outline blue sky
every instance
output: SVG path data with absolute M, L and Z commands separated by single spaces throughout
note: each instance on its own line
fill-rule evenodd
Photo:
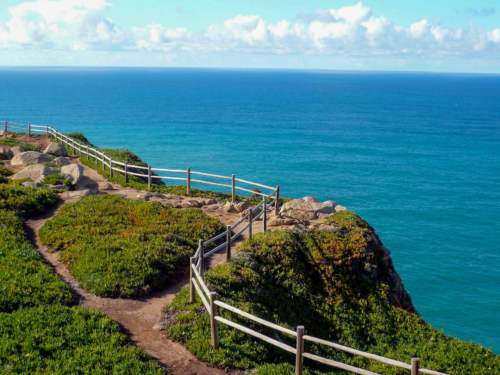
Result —
M 0 7 L 0 65 L 178 66 L 269 68 L 453 71 L 500 73 L 500 0 L 467 1 L 461 0 L 410 1 L 382 0 L 378 1 L 312 0 L 307 1 L 219 0 L 193 1 L 137 0 L 2 0 Z

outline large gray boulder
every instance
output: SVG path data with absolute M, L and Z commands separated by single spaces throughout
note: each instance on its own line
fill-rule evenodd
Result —
M 50 142 L 43 152 L 46 154 L 48 154 L 56 156 L 65 156 L 67 155 L 65 147 L 61 144 L 60 143 Z
M 11 149 L 11 147 L 7 146 L 0 145 L 0 160 L 7 160 L 12 158 L 13 157 L 13 153 Z
M 280 210 L 280 215 L 286 217 L 302 221 L 308 221 L 317 219 L 320 217 L 327 216 L 335 212 L 336 203 L 332 201 L 321 202 L 313 197 L 307 196 L 303 198 L 291 200 L 283 204 Z
M 83 168 L 81 165 L 77 164 L 70 164 L 61 167 L 61 174 L 69 179 L 73 185 L 76 185 L 81 179 L 83 175 Z
M 45 154 L 35 151 L 28 151 L 19 153 L 12 158 L 11 163 L 12 166 L 24 166 L 48 162 L 52 159 L 49 155 Z
M 55 174 L 59 172 L 59 170 L 55 168 L 48 167 L 42 164 L 33 164 L 35 165 L 30 165 L 26 167 L 12 176 L 10 177 L 15 180 L 25 179 L 29 179 L 36 182 L 41 182 L 45 176 Z
M 58 166 L 62 166 L 71 164 L 71 159 L 67 157 L 61 156 L 60 157 L 56 157 L 52 162 L 56 165 Z

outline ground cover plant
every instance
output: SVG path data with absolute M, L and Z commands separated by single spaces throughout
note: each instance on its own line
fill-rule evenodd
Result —
M 59 173 L 55 173 L 44 177 L 43 182 L 44 184 L 51 185 L 63 185 L 69 188 L 72 184 L 70 179 L 63 175 Z
M 181 209 L 167 208 L 156 203 L 130 200 L 116 196 L 103 195 L 87 197 L 76 203 L 64 206 L 41 230 L 41 239 L 53 251 L 61 251 L 62 260 L 67 264 L 74 277 L 78 280 L 84 288 L 100 296 L 125 297 L 143 295 L 166 286 L 166 282 L 176 273 L 186 269 L 189 258 L 197 247 L 197 238 L 209 238 L 225 229 L 218 220 L 209 217 L 198 209 Z
M 18 146 L 24 151 L 40 151 L 40 146 L 36 145 L 37 144 L 26 143 L 19 140 L 14 137 L 10 137 L 12 138 L 4 138 L 0 139 L 0 145 L 3 145 L 13 147 Z
M 453 374 L 491 374 L 500 372 L 500 357 L 480 346 L 449 337 L 424 322 L 414 311 L 411 301 L 398 284 L 387 251 L 368 224 L 351 212 L 336 213 L 326 220 L 327 229 L 302 233 L 275 231 L 257 235 L 250 241 L 246 241 L 232 262 L 218 266 L 205 275 L 210 289 L 218 293 L 221 299 L 255 315 L 293 329 L 298 325 L 304 325 L 308 334 L 344 344 L 362 350 L 409 362 L 412 356 L 420 357 L 424 367 Z M 220 350 L 211 349 L 208 319 L 201 303 L 188 304 L 188 290 L 182 290 L 168 309 L 169 325 L 166 330 L 169 336 L 183 343 L 198 357 L 215 365 L 237 367 L 245 369 L 260 367 L 257 374 L 289 374 L 293 357 L 282 351 L 226 326 L 220 325 Z M 307 344 L 308 351 L 373 371 L 386 374 L 400 374 L 399 370 L 336 351 Z M 294 341 L 223 311 L 222 314 L 236 321 L 277 338 L 294 346 Z M 306 361 L 306 365 L 313 374 L 333 371 Z
M 0 313 L 0 373 L 5 374 L 140 374 L 154 375 L 165 373 L 158 364 L 136 347 L 132 345 L 116 324 L 103 314 L 81 308 L 53 305 L 19 310 L 10 314 Z
M 49 207 L 54 205 L 57 201 L 57 194 L 49 189 L 25 187 L 18 182 L 12 182 L 0 183 L 0 209 L 11 210 L 15 211 L 20 215 L 26 217 L 35 215 L 43 212 Z

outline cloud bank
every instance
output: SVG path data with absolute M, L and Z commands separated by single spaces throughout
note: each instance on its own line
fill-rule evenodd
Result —
M 406 57 L 416 56 L 432 58 L 436 56 L 466 57 L 477 56 L 500 57 L 500 27 L 490 30 L 481 30 L 470 28 L 449 28 L 425 19 L 417 19 L 409 25 L 402 25 L 381 15 L 376 14 L 361 2 L 339 8 L 319 9 L 312 13 L 295 19 L 270 22 L 258 15 L 236 15 L 220 24 L 211 25 L 201 32 L 195 32 L 185 28 L 172 28 L 167 25 L 155 24 L 140 25 L 132 28 L 123 28 L 105 15 L 111 4 L 109 0 L 33 0 L 10 7 L 7 21 L 0 25 L 0 50 L 81 51 L 148 51 L 173 56 L 179 53 L 196 55 L 202 53 L 221 53 L 278 55 L 372 57 Z

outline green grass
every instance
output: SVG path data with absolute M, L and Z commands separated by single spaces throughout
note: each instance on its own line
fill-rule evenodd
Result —
M 57 194 L 50 190 L 43 188 L 33 188 L 21 186 L 18 182 L 11 182 L 7 183 L 0 183 L 0 209 L 11 210 L 15 211 L 20 215 L 26 217 L 42 213 L 44 211 L 49 207 L 54 205 L 57 201 Z
M 196 248 L 198 238 L 208 238 L 224 230 L 223 225 L 217 220 L 209 217 L 199 209 L 182 209 L 166 208 L 157 203 L 128 200 L 120 196 L 102 196 L 87 197 L 76 203 L 63 206 L 57 215 L 45 224 L 40 233 L 42 241 L 53 251 L 61 251 L 62 260 L 66 263 L 74 276 L 84 288 L 100 296 L 127 297 L 147 294 L 148 292 L 164 288 L 174 274 L 185 269 L 189 258 Z
M 246 241 L 232 262 L 217 267 L 207 272 L 206 279 L 210 289 L 218 293 L 221 299 L 255 315 L 293 329 L 298 325 L 305 325 L 308 334 L 337 342 L 362 350 L 409 362 L 412 356 L 420 357 L 424 367 L 453 374 L 475 374 L 482 375 L 500 373 L 500 357 L 480 346 L 449 337 L 427 324 L 417 315 L 399 307 L 398 300 L 393 295 L 396 291 L 391 281 L 392 263 L 383 260 L 386 254 L 382 245 L 368 224 L 352 213 L 345 212 L 336 214 L 328 220 L 333 230 L 312 232 L 303 234 L 279 231 L 256 235 L 252 241 Z M 211 348 L 208 320 L 200 302 L 189 305 L 186 290 L 182 290 L 168 309 L 173 321 L 166 331 L 170 337 L 185 344 L 197 357 L 215 365 L 249 369 L 270 363 L 274 366 L 261 368 L 259 373 L 284 374 L 288 368 L 283 364 L 294 360 L 289 354 L 227 327 L 221 327 L 220 334 L 221 346 L 217 351 Z M 380 373 L 396 375 L 401 373 L 393 368 L 322 347 L 308 344 L 308 351 Z M 294 341 L 223 311 L 225 316 L 284 341 L 293 346 Z M 307 367 L 314 373 L 328 370 L 306 362 Z
M 4 139 L 0 139 L 0 145 L 4 145 L 12 147 L 19 146 L 20 146 L 23 151 L 39 151 L 41 150 L 40 146 L 33 144 L 22 142 L 21 142 L 15 138 L 2 138 Z
M 56 305 L 48 307 L 40 307 L 20 310 L 10 314 L 0 314 L 0 373 L 5 374 L 143 374 L 152 375 L 165 373 L 158 364 L 136 347 L 132 345 L 124 334 L 120 332 L 118 325 L 102 314 L 76 307 L 71 308 Z
M 72 185 L 71 181 L 66 177 L 59 173 L 55 173 L 57 174 L 52 174 L 44 177 L 43 182 L 44 184 L 51 185 L 63 185 L 68 187 Z

